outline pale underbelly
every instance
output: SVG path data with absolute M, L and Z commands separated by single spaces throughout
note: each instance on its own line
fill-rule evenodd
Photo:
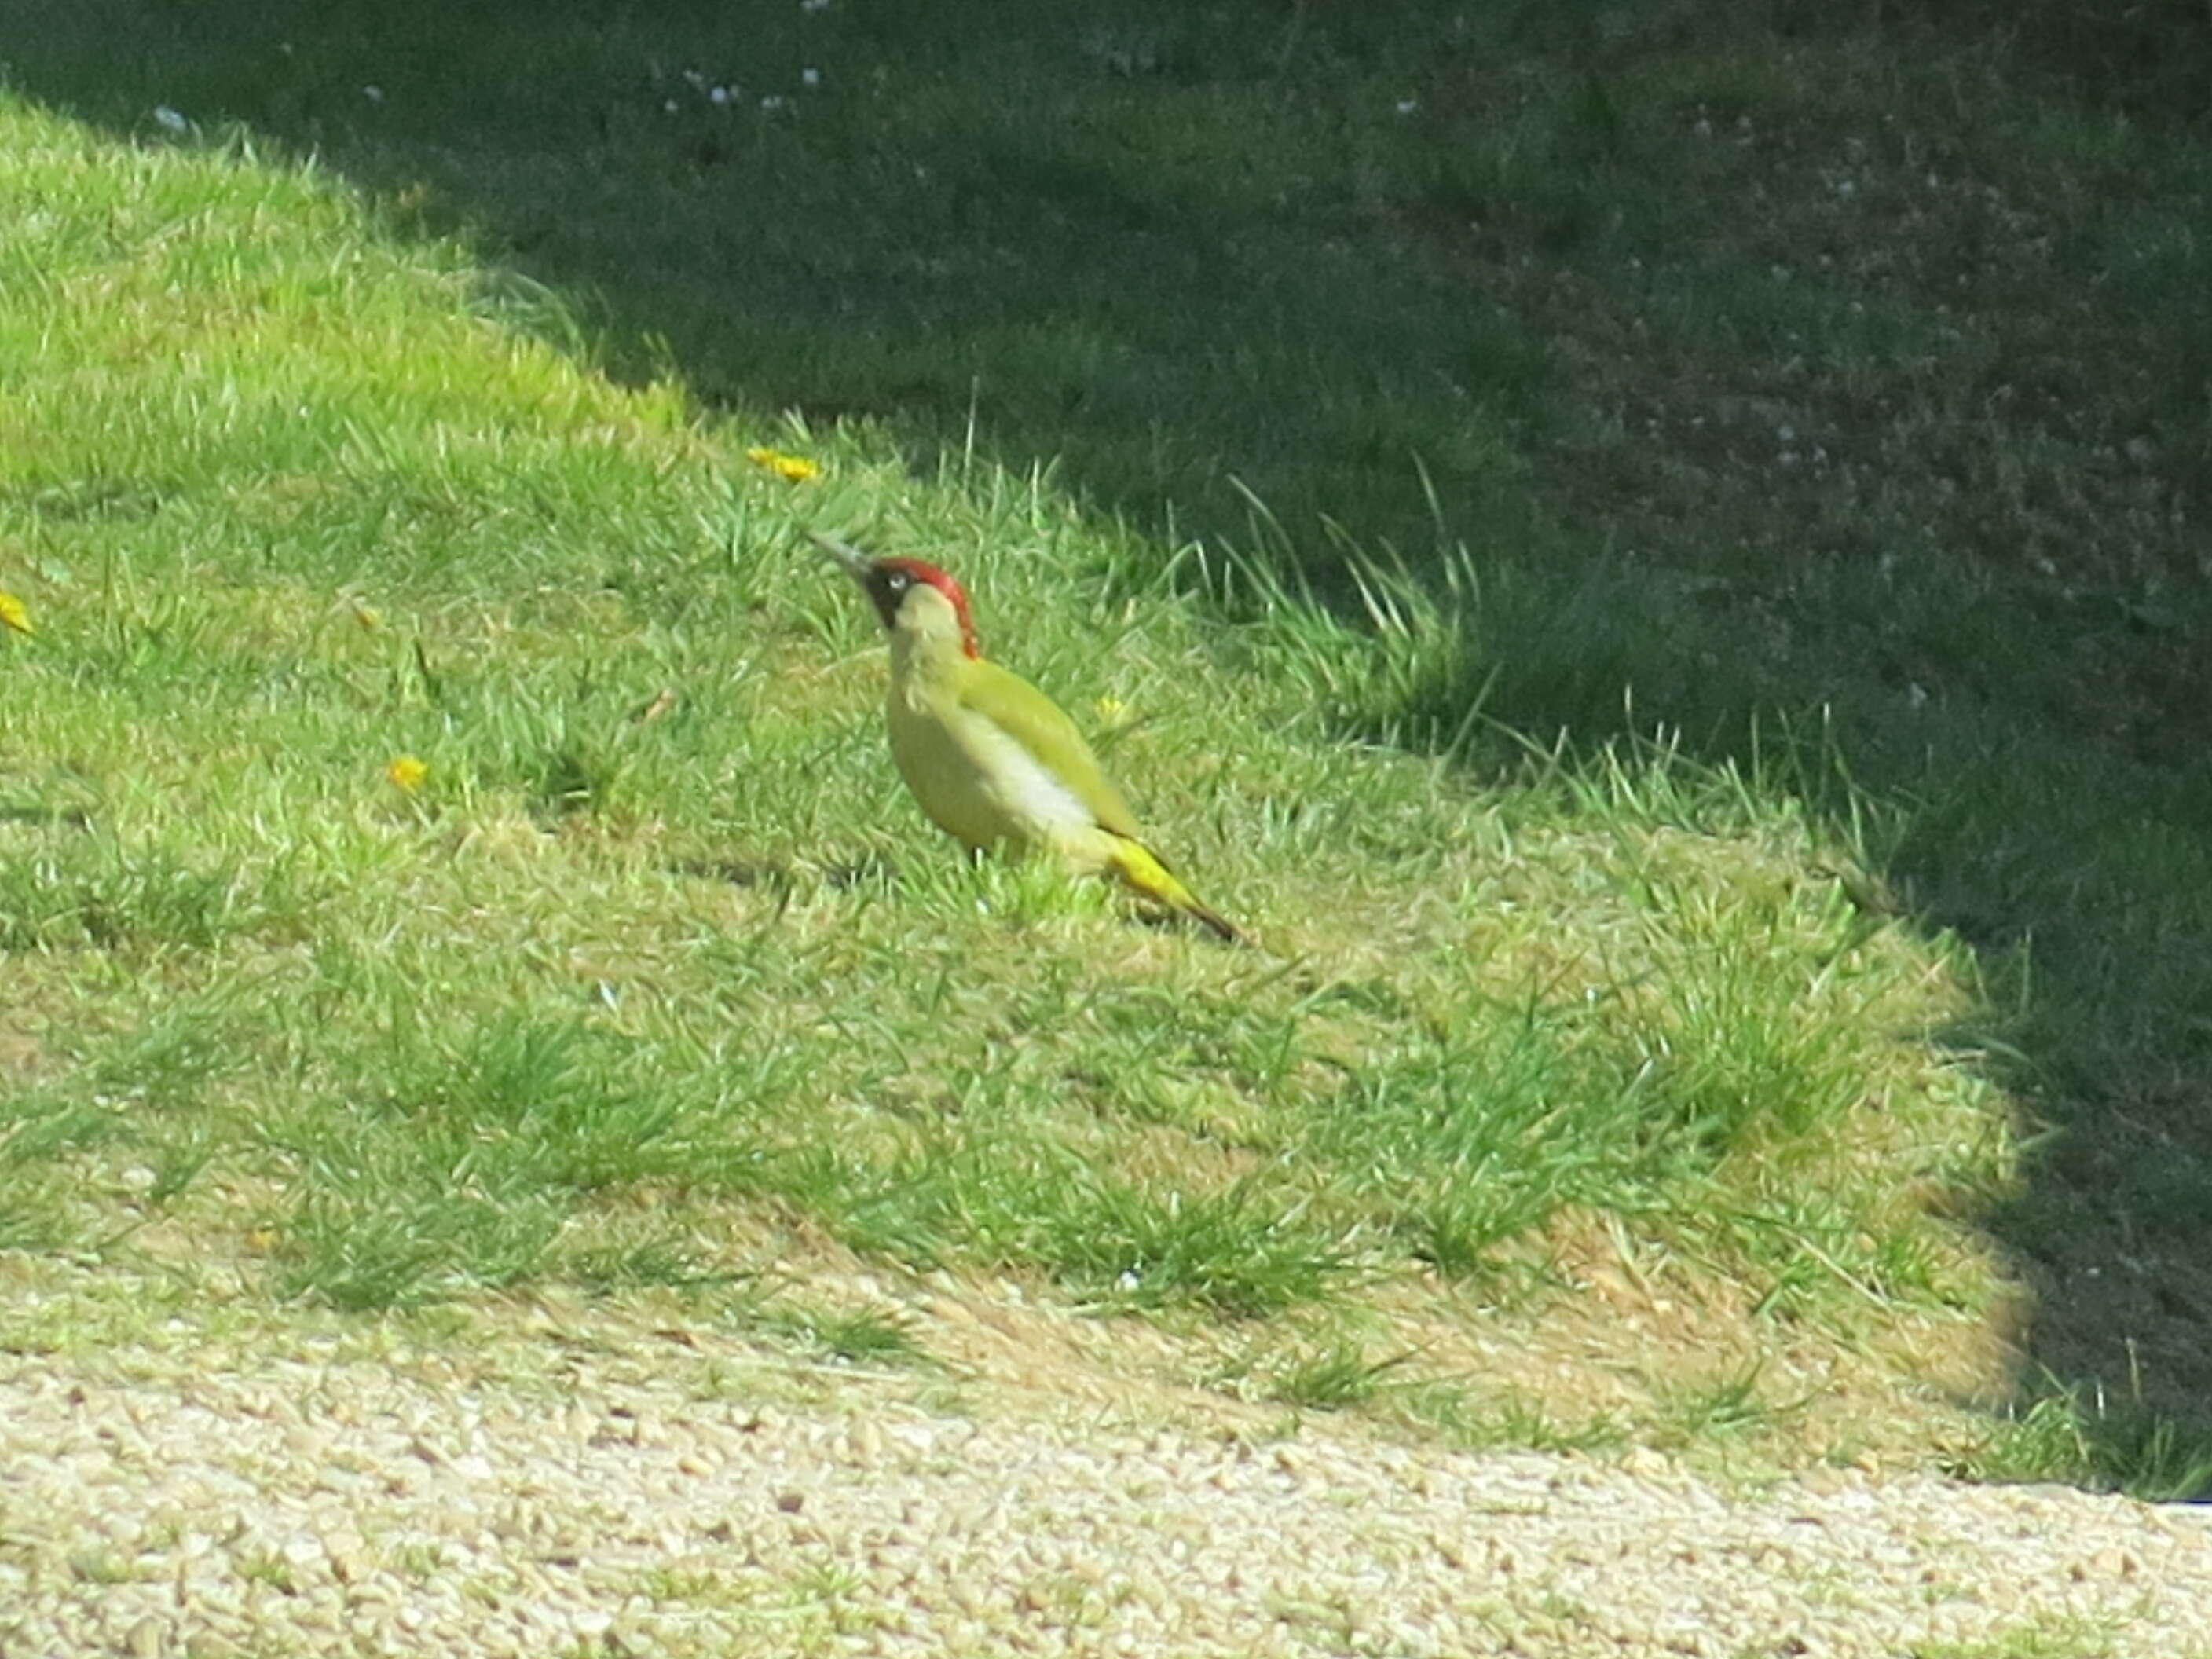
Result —
M 946 723 L 914 714 L 894 704 L 890 717 L 891 746 L 901 774 L 927 815 L 941 829 L 972 848 L 1051 846 L 1069 853 L 1094 836 L 1097 825 L 1088 808 L 1012 738 L 981 716 L 968 715 Z

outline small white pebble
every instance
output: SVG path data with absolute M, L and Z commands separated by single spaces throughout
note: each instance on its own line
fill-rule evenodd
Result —
M 726 86 L 717 84 L 709 90 L 708 96 L 710 102 L 719 106 L 726 105 L 730 101 L 731 93 Z

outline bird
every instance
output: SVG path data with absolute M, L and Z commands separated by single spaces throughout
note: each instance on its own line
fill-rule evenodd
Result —
M 1197 922 L 1227 944 L 1247 943 L 1239 928 L 1200 902 L 1149 845 L 1135 817 L 1070 717 L 1034 684 L 982 656 L 966 591 L 948 572 L 917 558 L 870 556 L 832 537 L 807 532 L 823 556 L 845 571 L 869 598 L 889 637 L 891 669 L 887 705 L 889 743 L 898 772 L 927 817 L 971 854 L 1048 852 L 1079 873 L 1110 876 L 1135 893 Z

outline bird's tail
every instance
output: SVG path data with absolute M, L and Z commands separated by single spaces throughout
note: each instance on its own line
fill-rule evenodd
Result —
M 1139 894 L 1192 917 L 1226 943 L 1243 945 L 1248 942 L 1240 929 L 1201 902 L 1160 859 L 1141 842 L 1116 836 L 1108 866 L 1123 884 Z

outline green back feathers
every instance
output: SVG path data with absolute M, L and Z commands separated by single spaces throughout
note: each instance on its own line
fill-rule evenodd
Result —
M 1070 718 L 1043 693 L 1020 677 L 984 659 L 969 662 L 960 678 L 960 704 L 1000 727 L 1053 773 L 1088 809 L 1100 826 L 1116 835 L 1135 840 L 1141 835 L 1136 818 L 1102 769 L 1085 738 Z

